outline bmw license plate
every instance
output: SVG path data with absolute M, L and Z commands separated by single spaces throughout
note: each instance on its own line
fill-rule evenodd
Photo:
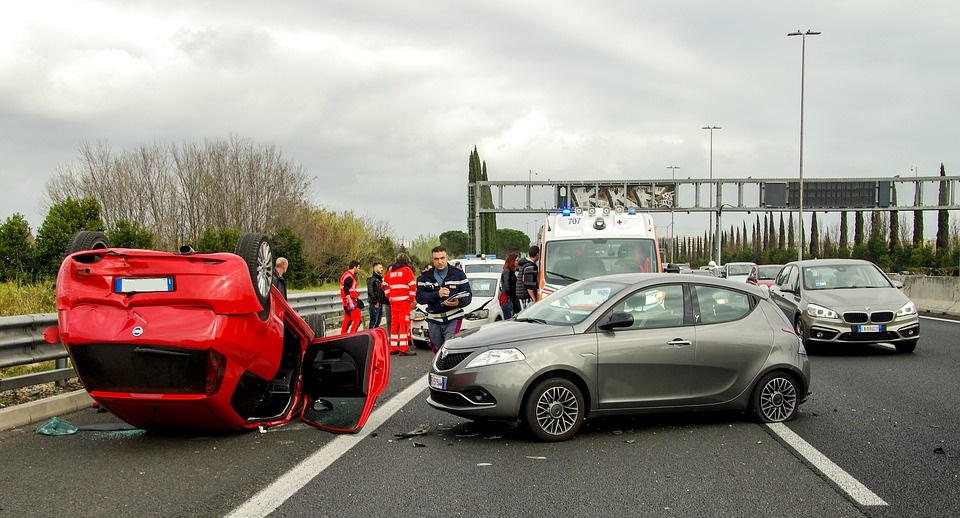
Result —
M 876 324 L 874 325 L 860 325 L 856 326 L 856 332 L 861 333 L 875 333 L 884 331 L 883 325 Z
M 429 379 L 429 384 L 430 388 L 441 390 L 446 390 L 447 378 L 448 377 L 439 375 L 432 373 L 430 373 L 428 377 Z

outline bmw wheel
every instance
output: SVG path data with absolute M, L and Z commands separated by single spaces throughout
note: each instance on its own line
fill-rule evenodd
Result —
M 785 372 L 772 372 L 764 376 L 757 385 L 752 396 L 751 405 L 754 413 L 760 422 L 781 422 L 793 419 L 798 411 L 800 399 L 799 388 L 793 377 Z
M 542 441 L 549 442 L 563 441 L 572 437 L 578 430 L 584 419 L 585 407 L 583 397 L 578 387 L 572 382 L 564 378 L 551 378 L 539 382 L 528 394 L 524 408 L 524 421 L 535 437 Z
M 261 320 L 266 321 L 269 312 L 271 291 L 274 273 L 274 259 L 271 244 L 267 236 L 257 233 L 247 233 L 240 236 L 234 253 L 242 258 L 247 266 L 256 295 L 263 309 L 259 314 Z

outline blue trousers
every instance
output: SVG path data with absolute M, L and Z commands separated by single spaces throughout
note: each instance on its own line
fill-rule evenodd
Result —
M 383 314 L 384 304 L 368 304 L 369 312 L 369 324 L 368 329 L 379 327 Z

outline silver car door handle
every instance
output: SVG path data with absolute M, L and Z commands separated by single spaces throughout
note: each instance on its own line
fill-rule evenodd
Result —
M 668 345 L 670 345 L 678 347 L 682 347 L 692 345 L 692 342 L 688 340 L 678 339 L 673 339 L 675 340 L 667 341 Z

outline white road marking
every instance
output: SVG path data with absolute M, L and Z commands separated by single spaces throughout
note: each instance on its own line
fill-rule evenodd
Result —
M 859 504 L 865 506 L 887 506 L 886 502 L 812 446 L 782 423 L 768 423 L 767 426 L 802 457 L 808 461 L 818 470 L 831 480 Z
M 938 321 L 943 322 L 952 323 L 956 324 L 960 323 L 956 320 L 952 319 L 948 319 L 935 317 L 923 315 L 920 315 L 920 318 Z
M 339 436 L 286 473 L 227 515 L 229 518 L 262 517 L 271 513 L 339 458 L 377 429 L 386 421 L 420 393 L 427 388 L 427 377 L 424 376 L 411 384 L 384 404 L 376 408 L 361 431 L 356 434 L 344 435 Z

